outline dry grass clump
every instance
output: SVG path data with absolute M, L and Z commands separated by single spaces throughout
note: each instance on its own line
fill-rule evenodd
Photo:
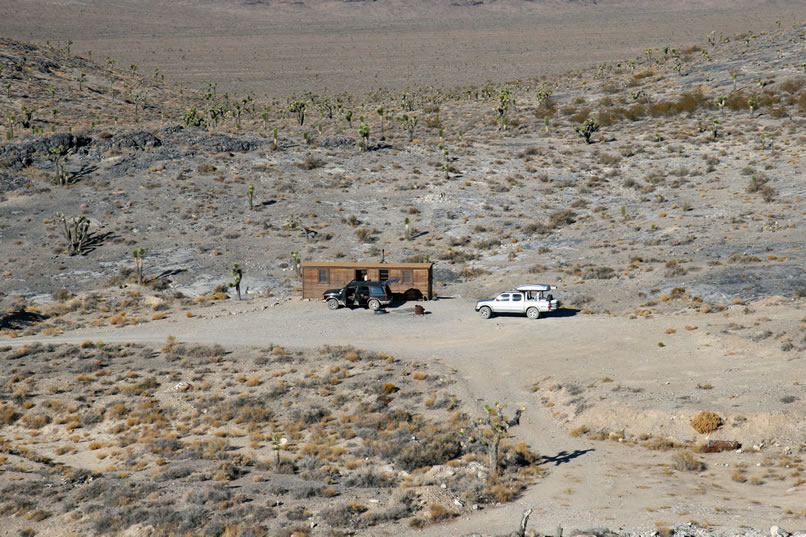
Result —
M 717 430 L 722 424 L 722 418 L 717 414 L 711 411 L 700 411 L 690 422 L 691 426 L 700 434 L 707 434 Z
M 674 469 L 679 471 L 694 472 L 700 472 L 706 469 L 706 464 L 696 458 L 693 453 L 687 450 L 681 450 L 673 454 L 672 459 L 672 464 Z

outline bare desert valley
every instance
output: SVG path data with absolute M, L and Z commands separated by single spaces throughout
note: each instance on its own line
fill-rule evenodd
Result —
M 806 4 L 793 1 L 466 0 L 418 1 L 7 0 L 0 5 L 0 472 L 0 535 L 29 537 L 108 536 L 312 537 L 365 536 L 806 536 Z M 433 264 L 433 300 L 396 299 L 380 312 L 359 307 L 332 310 L 319 299 L 303 299 L 301 269 L 307 261 L 379 262 Z M 537 319 L 503 314 L 486 319 L 473 310 L 476 301 L 529 282 L 552 284 L 561 308 Z

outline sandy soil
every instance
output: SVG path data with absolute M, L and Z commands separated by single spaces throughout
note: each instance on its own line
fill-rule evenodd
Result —
M 294 300 L 279 304 L 265 298 L 198 309 L 193 319 L 177 317 L 140 327 L 82 330 L 44 341 L 77 343 L 85 341 L 161 343 L 172 335 L 182 342 L 217 343 L 226 346 L 264 346 L 270 343 L 299 348 L 341 343 L 421 360 L 456 371 L 465 401 L 496 402 L 526 409 L 520 426 L 513 429 L 515 439 L 525 441 L 549 460 L 547 477 L 514 503 L 451 523 L 450 533 L 493 532 L 516 525 L 522 511 L 534 507 L 533 528 L 550 534 L 558 524 L 566 528 L 613 527 L 649 528 L 690 519 L 726 532 L 745 525 L 757 528 L 780 524 L 801 510 L 802 489 L 787 478 L 765 477 L 757 487 L 730 479 L 737 464 L 747 464 L 751 477 L 764 476 L 773 462 L 804 451 L 806 380 L 793 373 L 793 365 L 803 359 L 722 332 L 733 320 L 774 325 L 804 318 L 803 308 L 786 299 L 773 298 L 754 305 L 752 313 L 738 306 L 716 316 L 683 311 L 659 318 L 635 319 L 597 315 L 553 316 L 534 321 L 518 317 L 498 317 L 485 321 L 472 311 L 472 303 L 462 299 L 444 299 L 427 303 L 428 316 L 416 318 L 410 305 L 380 315 L 364 310 L 328 311 L 324 304 Z M 644 448 L 636 440 L 643 433 L 677 441 L 703 443 L 707 438 L 740 441 L 744 452 L 700 455 L 708 469 L 696 473 L 671 471 L 672 453 Z M 698 435 L 688 422 L 700 410 L 716 411 L 726 424 L 710 436 Z M 583 425 L 595 432 L 606 431 L 605 441 L 570 436 L 568 432 Z M 438 526 L 411 534 L 443 536 L 446 529 Z M 793 403 L 781 402 L 785 395 L 796 397 Z M 31 339 L 22 338 L 10 342 L 17 346 Z

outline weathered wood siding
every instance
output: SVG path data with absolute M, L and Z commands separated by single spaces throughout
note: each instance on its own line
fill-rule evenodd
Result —
M 319 298 L 328 289 L 339 288 L 353 280 L 360 279 L 361 271 L 366 272 L 366 279 L 376 281 L 384 279 L 400 278 L 400 281 L 390 284 L 390 288 L 393 293 L 404 293 L 413 289 L 418 291 L 425 297 L 429 299 L 433 297 L 432 281 L 433 277 L 432 265 L 428 263 L 408 263 L 404 264 L 382 263 L 343 263 L 345 264 L 307 262 L 302 267 L 303 298 Z M 327 270 L 327 281 L 320 281 L 320 270 Z M 385 276 L 382 278 L 382 270 Z

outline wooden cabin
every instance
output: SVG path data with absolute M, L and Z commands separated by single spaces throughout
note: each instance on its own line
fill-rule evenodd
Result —
M 433 298 L 433 263 L 349 262 L 317 262 L 305 261 L 302 265 L 303 298 L 320 298 L 325 290 L 342 287 L 351 281 L 358 280 L 382 281 L 398 278 L 398 281 L 389 284 L 391 291 L 396 294 L 402 294 L 409 298 L 420 298 L 429 299 Z

